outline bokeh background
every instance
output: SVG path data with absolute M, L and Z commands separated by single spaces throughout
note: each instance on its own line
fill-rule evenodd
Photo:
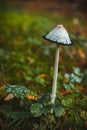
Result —
M 0 3 L 0 86 L 2 86 L 7 83 L 12 84 L 17 84 L 24 85 L 38 93 L 51 91 L 51 89 L 53 70 L 54 63 L 55 49 L 55 45 L 46 41 L 41 37 L 46 34 L 54 27 L 58 24 L 63 24 L 66 29 L 68 30 L 70 37 L 73 42 L 73 46 L 69 47 L 67 47 L 61 46 L 60 55 L 59 77 L 60 79 L 63 74 L 67 72 L 71 72 L 74 66 L 80 68 L 82 71 L 87 70 L 87 7 L 86 9 L 87 1 L 85 0 L 1 0 Z
M 0 130 L 87 130 L 87 0 L 0 0 Z M 65 46 L 61 45 L 60 48 L 59 66 L 57 84 L 56 97 L 55 104 L 51 104 L 50 100 L 51 96 L 53 77 L 55 56 L 56 44 L 50 42 L 45 40 L 42 36 L 48 34 L 57 24 L 62 24 L 66 28 L 73 43 L 73 45 L 69 46 Z

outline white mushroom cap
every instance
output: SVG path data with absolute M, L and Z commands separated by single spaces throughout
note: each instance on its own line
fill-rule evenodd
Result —
M 52 31 L 47 34 L 49 35 L 44 36 L 45 39 L 50 41 L 53 42 L 65 45 L 69 45 L 73 43 L 71 42 L 67 31 L 63 26 L 64 25 L 57 25 Z

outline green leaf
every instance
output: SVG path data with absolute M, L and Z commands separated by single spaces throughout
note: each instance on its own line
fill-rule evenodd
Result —
M 36 77 L 35 81 L 40 84 L 43 85 L 45 84 L 45 79 L 41 77 Z
M 70 82 L 74 83 L 76 80 L 75 74 L 71 73 L 69 76 L 69 82 Z
M 62 80 L 63 78 L 62 74 L 59 73 L 58 76 L 58 80 Z
M 32 114 L 34 117 L 38 117 L 41 116 L 42 112 L 43 114 L 43 105 L 39 103 L 34 103 L 36 104 L 32 104 L 32 107 L 31 105 L 30 110 Z
M 73 100 L 68 98 L 66 98 L 62 100 L 62 104 L 66 107 L 70 107 L 73 102 Z
M 67 74 L 64 74 L 64 77 L 68 79 L 69 79 L 69 74 L 65 73 Z
M 11 85 L 7 84 L 6 87 L 6 92 L 8 93 L 12 93 L 15 97 L 23 99 L 24 97 L 25 99 L 25 94 L 27 93 L 31 95 L 35 95 L 33 96 L 37 95 L 32 91 L 31 91 L 24 86 L 15 85 Z
M 82 79 L 81 77 L 75 76 L 76 80 L 77 83 L 81 83 Z
M 54 108 L 54 112 L 56 117 L 58 117 L 62 116 L 63 112 L 64 112 L 64 108 L 61 106 L 56 105 Z
M 70 82 L 75 83 L 75 82 L 80 83 L 82 81 L 82 77 L 79 76 L 72 73 L 73 74 L 70 74 L 69 78 Z
M 63 86 L 66 90 L 70 90 L 71 88 L 69 84 L 64 83 Z
M 79 91 L 75 86 L 73 83 L 68 84 L 64 83 L 63 86 L 66 90 L 75 90 L 73 91 L 78 92 Z
M 75 74 L 80 75 L 81 75 L 81 72 L 79 68 L 75 67 L 73 67 L 73 70 Z
M 69 85 L 72 90 L 75 90 L 76 89 L 74 85 L 75 84 L 70 83 Z

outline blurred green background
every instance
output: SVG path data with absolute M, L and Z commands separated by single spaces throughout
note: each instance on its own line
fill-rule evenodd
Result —
M 61 46 L 60 55 L 59 76 L 59 80 L 63 79 L 62 78 L 62 75 L 66 72 L 70 72 L 72 71 L 72 67 L 76 66 L 82 70 L 86 70 L 87 68 L 87 20 L 86 11 L 87 11 L 86 7 L 87 1 L 85 0 L 73 0 L 75 1 L 67 0 L 66 1 L 60 0 L 34 0 L 14 1 L 9 0 L 5 1 L 0 1 L 0 86 L 2 86 L 7 83 L 11 84 L 15 84 L 24 85 L 38 93 L 47 92 L 51 90 L 54 61 L 55 51 L 55 44 L 50 43 L 46 41 L 41 37 L 46 34 L 54 27 L 58 24 L 63 24 L 66 29 L 68 30 L 70 37 L 73 42 L 73 46 L 69 47 Z

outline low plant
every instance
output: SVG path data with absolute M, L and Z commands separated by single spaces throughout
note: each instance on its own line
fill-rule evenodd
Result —
M 87 114 L 87 99 L 86 95 L 77 88 L 77 84 L 79 84 L 82 82 L 83 82 L 84 73 L 81 72 L 79 68 L 74 67 L 73 69 L 73 73 L 64 75 L 64 79 L 62 76 L 63 83 L 62 81 L 62 84 L 64 88 L 64 92 L 59 91 L 59 92 L 55 101 L 55 104 L 51 104 L 50 101 L 50 95 L 49 93 L 41 94 L 38 95 L 32 91 L 23 86 L 13 85 L 9 85 L 9 84 L 4 87 L 2 92 L 7 95 L 4 99 L 4 102 L 1 98 L 0 117 L 0 121 L 1 129 L 4 130 L 27 130 L 29 129 L 34 130 L 32 129 L 39 130 L 55 130 L 59 129 L 60 130 L 73 129 L 82 130 L 86 128 Z M 53 113 L 51 113 L 51 111 L 53 108 Z M 68 93 L 65 92 L 68 91 Z M 65 80 L 66 77 L 66 82 Z

